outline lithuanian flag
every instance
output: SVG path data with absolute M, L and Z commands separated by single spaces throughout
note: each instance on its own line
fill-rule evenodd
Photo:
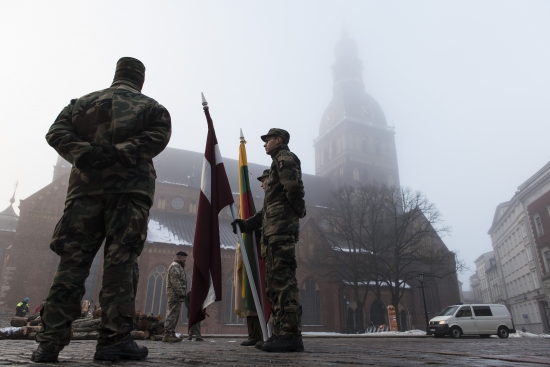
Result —
M 237 248 L 235 258 L 234 286 L 235 290 L 235 313 L 242 318 L 255 315 L 256 309 L 249 281 L 249 274 L 247 274 L 244 264 L 240 244 L 237 244 Z M 246 219 L 254 215 L 256 211 L 250 187 L 249 175 L 245 145 L 246 142 L 242 136 L 239 151 L 239 192 L 240 196 L 239 215 L 239 219 Z M 258 256 L 260 253 L 260 243 L 256 240 L 256 249 L 254 249 L 254 242 L 251 234 L 242 233 L 243 241 L 252 271 L 254 277 L 254 281 L 258 288 L 258 293 L 259 297 L 262 301 L 264 311 L 271 311 L 266 298 L 265 287 L 265 263 Z M 258 276 L 258 268 L 262 276 Z M 268 318 L 269 313 L 264 313 Z

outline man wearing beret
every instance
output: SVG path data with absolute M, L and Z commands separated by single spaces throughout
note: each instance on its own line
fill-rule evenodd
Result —
M 288 144 L 290 137 L 289 133 L 283 129 L 271 128 L 267 134 L 262 136 L 266 152 L 272 159 L 263 208 L 253 216 L 245 220 L 237 219 L 232 223 L 235 233 L 237 224 L 243 232 L 250 232 L 262 228 L 262 256 L 266 262 L 266 285 L 267 297 L 272 307 L 273 327 L 273 336 L 266 342 L 261 341 L 256 344 L 256 348 L 270 352 L 300 352 L 304 350 L 301 333 L 301 318 L 302 310 L 299 291 L 296 278 L 296 266 L 295 245 L 298 239 L 299 229 L 299 219 L 304 217 L 306 213 L 300 159 L 289 150 Z
M 39 345 L 30 358 L 35 362 L 55 362 L 60 352 L 70 342 L 72 321 L 80 316 L 80 302 L 85 292 L 84 285 L 94 258 L 103 243 L 103 285 L 99 296 L 102 313 L 94 359 L 113 361 L 120 359 L 144 359 L 148 353 L 147 348 L 139 346 L 130 338 L 135 310 L 135 299 L 139 275 L 137 259 L 142 252 L 147 233 L 147 221 L 155 190 L 155 171 L 152 160 L 168 145 L 171 134 L 171 119 L 167 110 L 153 99 L 141 93 L 145 77 L 145 67 L 139 60 L 124 56 L 117 63 L 114 79 L 110 87 L 72 100 L 61 112 L 46 135 L 47 142 L 66 160 L 72 164 L 64 212 L 54 231 L 50 247 L 61 258 L 41 314 L 42 327 L 35 337 Z
M 187 257 L 187 253 L 181 251 L 176 253 L 176 257 L 168 269 L 168 273 L 166 287 L 168 305 L 166 318 L 165 318 L 163 342 L 179 342 L 183 339 L 175 337 L 175 329 L 181 312 L 182 302 L 186 301 L 187 287 L 187 278 L 184 270 Z

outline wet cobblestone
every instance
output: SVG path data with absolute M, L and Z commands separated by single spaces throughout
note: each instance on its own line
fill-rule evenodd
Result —
M 229 337 L 206 337 L 204 342 L 191 342 L 187 341 L 171 344 L 154 341 L 138 341 L 149 348 L 149 357 L 142 361 L 94 362 L 95 341 L 74 341 L 60 353 L 60 363 L 40 365 L 59 366 L 96 366 L 105 365 L 128 366 L 411 366 L 430 365 L 453 366 L 535 366 L 550 365 L 549 339 L 537 338 L 482 339 L 476 338 L 446 339 L 437 339 L 426 337 L 407 338 L 391 337 L 382 338 L 362 337 L 355 338 L 345 337 L 322 338 L 312 337 L 304 337 L 305 352 L 301 353 L 272 354 L 260 351 L 252 347 L 243 347 L 239 345 L 243 338 Z M 0 365 L 34 365 L 29 359 L 32 352 L 37 345 L 34 341 L 22 340 L 0 340 Z

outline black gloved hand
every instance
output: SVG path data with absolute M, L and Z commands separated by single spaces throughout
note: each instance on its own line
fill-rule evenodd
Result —
M 178 301 L 181 302 L 185 302 L 185 297 L 186 299 L 185 295 L 181 295 L 178 297 Z
M 116 163 L 117 157 L 117 152 L 115 147 L 110 145 L 102 144 L 91 143 L 92 149 L 87 155 L 87 161 L 89 165 L 93 168 L 100 169 L 105 168 L 111 166 Z
M 246 232 L 246 230 L 245 221 L 241 219 L 235 219 L 231 224 L 232 228 L 234 233 L 237 234 L 237 228 L 236 226 L 238 225 L 242 233 Z

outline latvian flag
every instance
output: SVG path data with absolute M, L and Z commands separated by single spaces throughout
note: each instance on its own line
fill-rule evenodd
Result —
M 208 125 L 208 132 L 201 179 L 201 188 L 193 246 L 193 257 L 192 296 L 190 301 L 189 318 L 189 327 L 205 319 L 204 311 L 207 306 L 214 302 L 222 300 L 222 274 L 218 214 L 226 206 L 234 203 L 232 194 L 222 159 L 213 125 L 206 102 L 204 109 Z

